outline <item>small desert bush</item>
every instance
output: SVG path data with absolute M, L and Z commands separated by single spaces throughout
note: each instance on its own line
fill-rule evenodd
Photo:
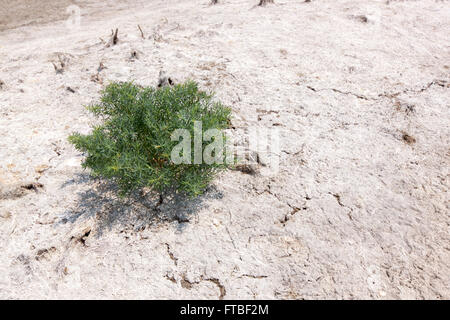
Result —
M 170 138 L 176 129 L 186 129 L 194 137 L 194 122 L 202 121 L 202 132 L 213 129 L 223 130 L 229 126 L 230 109 L 213 100 L 213 95 L 200 90 L 195 82 L 189 81 L 182 84 L 158 88 L 138 86 L 132 83 L 112 83 L 104 89 L 99 103 L 89 106 L 88 110 L 101 120 L 101 124 L 94 127 L 92 133 L 88 135 L 76 133 L 70 136 L 68 140 L 86 155 L 82 167 L 91 169 L 93 175 L 113 180 L 119 186 L 120 195 L 124 196 L 135 190 L 148 187 L 161 194 L 168 191 L 179 192 L 192 196 L 201 194 L 217 172 L 227 166 L 225 160 L 221 163 L 194 163 L 194 162 L 175 164 L 171 159 L 172 150 L 180 143 Z M 194 151 L 194 138 L 190 142 Z M 202 151 L 207 147 L 202 144 Z M 190 160 L 195 158 L 192 153 Z

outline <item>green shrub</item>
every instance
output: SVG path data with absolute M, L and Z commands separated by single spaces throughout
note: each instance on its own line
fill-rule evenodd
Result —
M 91 169 L 93 175 L 111 179 L 118 184 L 122 196 L 142 187 L 148 187 L 160 193 L 171 191 L 184 193 L 193 196 L 201 194 L 218 171 L 227 167 L 226 163 L 208 163 L 193 164 L 194 155 L 189 155 L 191 163 L 175 164 L 171 159 L 172 149 L 180 143 L 170 138 L 175 129 L 187 129 L 192 137 L 194 137 L 194 121 L 201 121 L 203 134 L 208 129 L 223 130 L 229 126 L 230 109 L 225 107 L 219 102 L 214 102 L 212 95 L 199 90 L 195 82 L 189 82 L 171 87 L 154 88 L 150 87 L 144 88 L 131 83 L 112 83 L 104 89 L 99 103 L 88 107 L 89 111 L 102 120 L 102 124 L 94 127 L 90 135 L 73 134 L 68 139 L 79 150 L 87 154 L 82 167 Z M 203 153 L 206 146 L 203 142 L 201 149 Z M 190 143 L 194 151 L 194 139 Z M 225 150 L 219 151 L 225 155 Z

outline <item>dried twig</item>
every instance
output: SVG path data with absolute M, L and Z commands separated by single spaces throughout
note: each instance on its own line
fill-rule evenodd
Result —
M 97 69 L 98 72 L 100 72 L 105 69 L 107 69 L 106 65 L 105 67 L 102 61 L 101 63 L 100 61 L 99 66 Z
M 116 45 L 118 41 L 118 29 L 117 27 L 113 37 L 113 45 Z
M 101 84 L 103 84 L 103 80 L 100 76 L 99 73 L 95 73 L 97 74 L 93 74 L 91 77 L 91 81 L 94 82 Z
M 138 23 L 138 28 L 141 34 L 142 39 L 146 40 L 145 39 L 144 32 L 143 31 L 139 24 Z
M 161 70 L 159 75 L 159 79 L 157 87 L 159 88 L 162 87 L 166 86 L 170 86 L 174 85 L 174 84 L 173 80 L 169 77 L 167 76 L 165 71 Z
M 66 67 L 66 64 L 68 59 L 65 57 L 61 58 L 61 55 L 58 54 L 58 61 L 57 63 L 53 62 L 52 63 L 57 74 L 60 74 L 64 72 Z
M 116 45 L 117 44 L 119 39 L 118 38 L 118 28 L 116 28 L 115 33 L 112 29 L 111 32 L 111 37 L 107 45 L 107 47 L 109 47 L 113 45 Z
M 260 0 L 260 4 L 259 2 L 258 6 L 264 6 L 269 3 L 274 3 L 274 0 Z

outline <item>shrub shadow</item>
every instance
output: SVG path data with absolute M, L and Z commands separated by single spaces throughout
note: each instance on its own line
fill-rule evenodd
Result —
M 61 188 L 76 184 L 88 184 L 90 189 L 78 193 L 77 205 L 62 214 L 59 224 L 74 223 L 79 221 L 94 217 L 96 222 L 95 232 L 100 237 L 106 229 L 110 231 L 114 227 L 136 231 L 140 231 L 148 227 L 166 223 L 177 222 L 176 228 L 182 232 L 187 223 L 191 222 L 197 213 L 204 205 L 206 199 L 222 199 L 223 195 L 214 186 L 210 186 L 203 195 L 196 198 L 192 198 L 176 192 L 168 192 L 162 195 L 151 191 L 138 191 L 125 198 L 119 198 L 118 193 L 118 188 L 113 182 L 91 177 L 87 174 L 80 174 L 79 176 L 64 183 Z

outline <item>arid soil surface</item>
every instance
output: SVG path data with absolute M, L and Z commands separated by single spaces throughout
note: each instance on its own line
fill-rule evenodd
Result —
M 275 0 L 275 4 L 257 8 L 257 0 L 224 0 L 212 7 L 207 0 L 182 1 L 44 1 L 18 0 L 0 2 L 0 298 L 122 298 L 318 299 L 450 299 L 449 183 L 450 147 L 450 1 L 318 0 L 312 2 Z M 227 171 L 218 176 L 205 195 L 197 200 L 169 199 L 157 207 L 148 196 L 119 201 L 114 193 L 114 186 L 94 179 L 81 166 L 82 156 L 66 140 L 73 131 L 88 133 L 94 120 L 83 106 L 98 100 L 102 88 L 111 81 L 133 81 L 141 85 L 157 85 L 159 70 L 165 70 L 177 83 L 192 78 L 204 89 L 215 91 L 218 99 L 233 109 L 231 135 L 243 138 L 246 128 L 269 128 L 279 132 L 280 152 L 259 154 L 255 172 Z M 280 159 L 278 172 L 267 172 L 268 157 Z M 118 28 L 118 44 L 108 45 L 112 29 Z

